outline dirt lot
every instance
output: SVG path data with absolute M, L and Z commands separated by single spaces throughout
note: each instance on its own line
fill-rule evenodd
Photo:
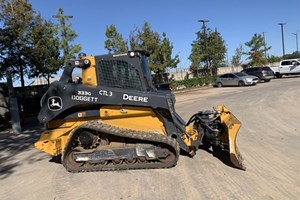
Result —
M 194 90 L 182 93 L 176 93 L 177 102 L 176 107 L 178 113 L 186 120 L 197 111 L 209 109 L 219 104 L 225 104 L 243 124 L 237 140 L 240 151 L 245 159 L 246 171 L 235 169 L 225 164 L 207 151 L 199 150 L 193 159 L 181 155 L 176 167 L 168 169 L 145 170 L 72 174 L 65 171 L 59 161 L 33 148 L 33 144 L 38 136 L 35 130 L 28 130 L 20 136 L 4 134 L 0 135 L 0 199 L 63 199 L 167 199 L 299 199 L 300 195 L 300 120 L 300 77 L 293 77 L 273 80 L 269 83 L 262 83 L 252 87 L 207 88 Z

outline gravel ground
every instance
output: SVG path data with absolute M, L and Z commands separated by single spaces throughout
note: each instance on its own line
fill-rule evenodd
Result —
M 197 111 L 209 109 L 219 104 L 225 104 L 243 124 L 237 139 L 237 145 L 245 160 L 246 171 L 238 170 L 227 165 L 207 151 L 199 150 L 194 158 L 180 156 L 177 166 L 169 169 L 140 170 L 109 172 L 83 173 L 76 174 L 68 173 L 59 162 L 59 160 L 35 149 L 32 144 L 38 139 L 38 133 L 42 130 L 40 126 L 28 127 L 22 135 L 6 134 L 0 134 L 0 199 L 4 200 L 27 199 L 106 199 L 176 199 L 290 199 L 300 199 L 300 125 L 299 121 L 300 115 L 299 109 L 300 95 L 300 77 L 274 79 L 268 83 L 261 83 L 252 87 L 205 88 L 176 93 L 176 111 L 186 120 Z

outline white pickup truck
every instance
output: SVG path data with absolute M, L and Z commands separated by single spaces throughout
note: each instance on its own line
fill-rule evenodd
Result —
M 291 75 L 300 74 L 300 59 L 286 59 L 288 60 L 284 60 L 280 61 L 280 62 L 279 66 L 271 67 L 274 73 L 277 78 L 281 78 L 284 75 Z

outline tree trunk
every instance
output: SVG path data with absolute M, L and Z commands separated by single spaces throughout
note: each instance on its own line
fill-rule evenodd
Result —
M 7 74 L 7 81 L 9 96 L 9 107 L 11 118 L 12 124 L 12 128 L 14 133 L 19 134 L 21 133 L 21 128 L 20 117 L 19 108 L 17 100 L 13 87 L 11 74 L 8 71 Z
M 21 94 L 22 92 L 21 96 L 22 94 L 22 99 L 23 99 L 25 91 L 25 87 L 24 74 L 23 68 L 22 64 L 19 65 L 20 75 L 21 89 L 22 90 Z

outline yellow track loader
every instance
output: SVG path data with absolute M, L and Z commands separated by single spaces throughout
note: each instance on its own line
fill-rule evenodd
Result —
M 64 71 L 59 81 L 53 82 L 41 100 L 41 108 L 38 118 L 40 122 L 45 124 L 45 130 L 35 144 L 36 148 L 54 156 L 62 155 L 62 165 L 70 172 L 78 172 L 158 168 L 168 168 L 176 165 L 180 152 L 192 157 L 201 146 L 211 147 L 226 152 L 232 164 L 237 168 L 244 169 L 241 158 L 236 146 L 236 139 L 240 124 L 239 120 L 227 109 L 223 106 L 218 106 L 212 111 L 201 111 L 193 115 L 186 123 L 175 111 L 175 98 L 170 90 L 159 90 L 153 86 L 147 61 L 148 53 L 141 51 L 132 51 L 127 53 L 95 56 L 87 56 L 81 53 L 78 59 L 73 59 L 65 66 Z M 75 68 L 82 70 L 82 77 L 73 78 L 72 74 Z

